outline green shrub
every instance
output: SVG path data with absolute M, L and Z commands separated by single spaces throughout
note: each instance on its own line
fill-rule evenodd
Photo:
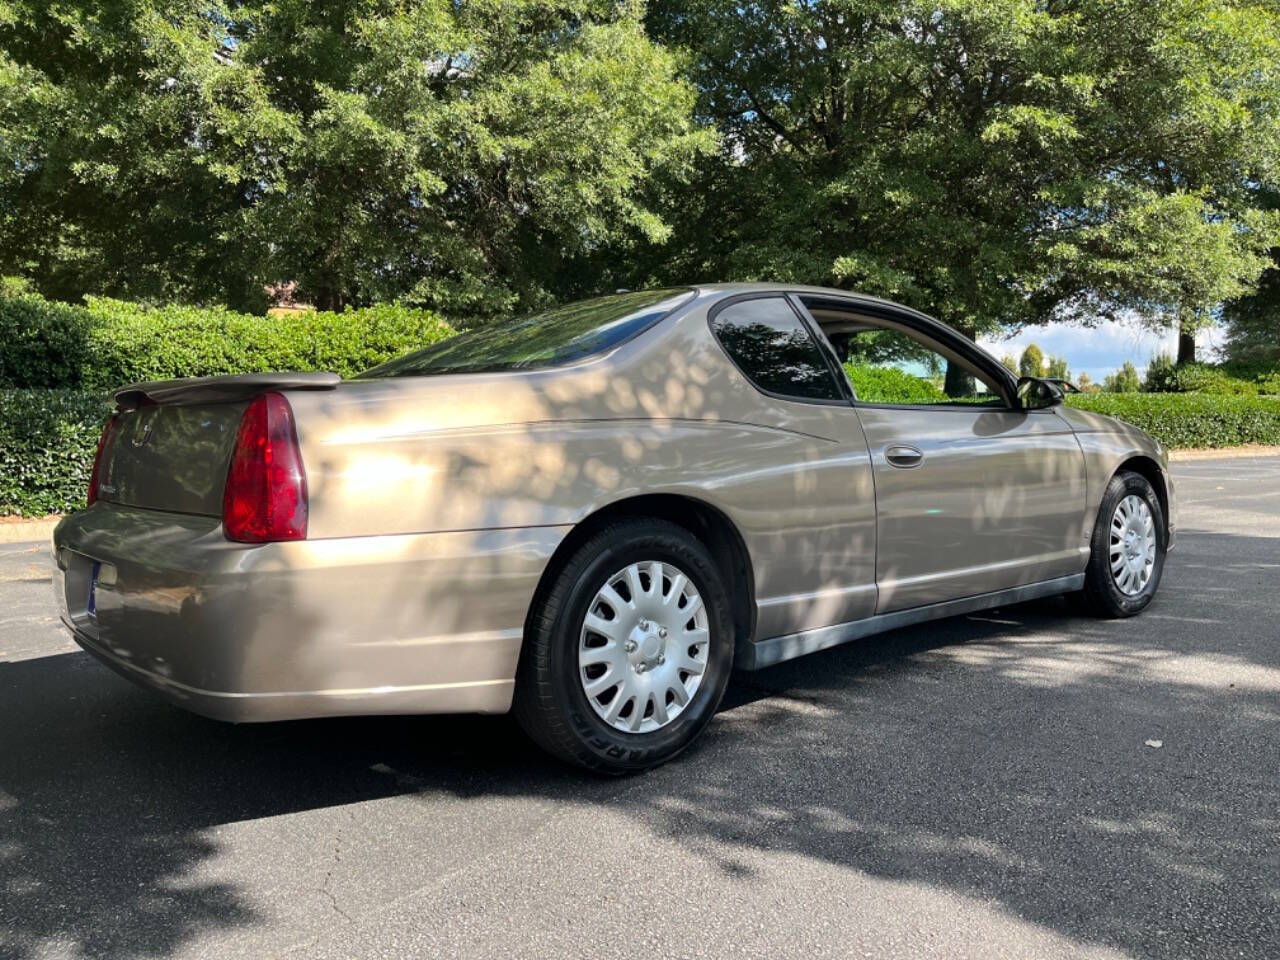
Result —
M 1167 353 L 1154 356 L 1148 367 L 1143 387 L 1147 392 L 1168 393 L 1196 393 L 1231 396 L 1274 395 L 1280 394 L 1280 371 L 1273 366 L 1262 364 L 1216 364 L 1193 363 L 1177 365 Z
M 1153 356 L 1148 365 L 1142 389 L 1149 392 L 1179 392 L 1177 381 L 1177 368 L 1173 357 L 1167 353 L 1160 353 Z
M 948 403 L 947 395 L 931 382 L 890 366 L 847 363 L 844 367 L 858 398 L 866 402 L 879 403 Z
M 31 282 L 26 278 L 18 276 L 0 276 L 0 299 L 6 299 L 30 294 L 34 292 L 34 288 Z
M 1178 384 L 1181 391 L 1220 395 L 1237 395 L 1250 396 L 1259 394 L 1258 383 L 1249 380 L 1233 377 L 1220 368 L 1210 365 L 1190 364 L 1178 369 Z
M 1105 392 L 1114 393 L 1135 393 L 1142 389 L 1142 382 L 1132 362 L 1126 361 L 1121 368 L 1105 377 L 1102 387 Z
M 1118 418 L 1141 428 L 1171 448 L 1223 447 L 1250 443 L 1280 445 L 1280 397 L 1142 393 L 1070 395 L 1066 401 L 1070 406 Z
M 1143 386 L 1145 391 L 1161 393 L 1198 393 L 1218 395 L 1241 395 L 1245 396 L 1276 392 L 1266 388 L 1263 378 L 1256 379 L 1236 376 L 1223 367 L 1209 364 L 1193 364 L 1175 365 L 1168 355 L 1160 355 L 1152 359 Z
M 69 387 L 106 390 L 134 381 L 282 370 L 330 370 L 347 378 L 382 362 L 450 336 L 455 331 L 433 312 L 391 304 L 339 313 L 310 312 L 264 317 L 236 313 L 225 309 L 173 306 L 154 308 L 103 298 L 90 298 L 85 306 L 62 305 L 31 294 L 0 297 L 0 387 Z
M 0 515 L 38 516 L 77 509 L 83 506 L 93 457 L 102 427 L 112 408 L 101 395 L 72 390 L 24 389 L 12 390 L 0 389 Z
M 1276 396 L 1280 396 L 1280 372 L 1272 372 L 1272 373 L 1258 377 L 1256 381 L 1259 395 Z
M 1280 395 L 1280 369 L 1273 364 L 1263 363 L 1250 363 L 1228 362 L 1216 367 L 1233 380 L 1251 383 L 1255 387 L 1258 394 L 1267 395 Z
M 88 339 L 89 313 L 84 308 L 48 301 L 36 295 L 20 293 L 0 299 L 0 387 L 54 387 L 79 385 L 87 357 L 86 344 Z

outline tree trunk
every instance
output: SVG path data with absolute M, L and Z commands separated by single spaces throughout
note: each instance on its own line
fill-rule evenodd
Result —
M 336 285 L 326 284 L 318 289 L 315 295 L 315 306 L 319 311 L 330 312 L 340 312 L 343 307 L 343 298 Z
M 1176 365 L 1195 363 L 1195 333 L 1182 327 L 1179 331 Z

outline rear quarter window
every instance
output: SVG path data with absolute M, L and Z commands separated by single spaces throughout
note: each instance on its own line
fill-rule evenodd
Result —
M 843 401 L 832 372 L 810 332 L 783 297 L 761 297 L 731 303 L 714 315 L 711 326 L 722 347 L 742 373 L 764 392 L 783 397 L 813 401 Z

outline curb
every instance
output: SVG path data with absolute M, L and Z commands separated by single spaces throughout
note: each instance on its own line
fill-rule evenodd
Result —
M 1254 445 L 1200 449 L 1175 449 L 1169 451 L 1169 458 L 1171 463 L 1205 461 L 1228 459 L 1259 459 L 1280 457 L 1280 446 Z
M 48 517 L 29 519 L 6 519 L 0 522 L 0 544 L 49 540 L 56 525 L 62 518 L 61 514 Z

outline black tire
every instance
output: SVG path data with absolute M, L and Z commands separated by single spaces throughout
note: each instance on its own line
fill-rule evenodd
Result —
M 1138 614 L 1150 603 L 1159 585 L 1165 560 L 1167 541 L 1165 521 L 1159 499 L 1148 480 L 1136 472 L 1122 471 L 1113 476 L 1104 493 L 1091 539 L 1091 554 L 1086 570 L 1086 581 L 1078 597 L 1087 613 L 1106 618 L 1123 618 Z M 1131 495 L 1136 496 L 1146 503 L 1152 517 L 1156 544 L 1154 561 L 1148 581 L 1138 592 L 1130 594 L 1121 589 L 1112 573 L 1110 556 L 1112 522 L 1120 502 Z
M 589 537 L 563 563 L 529 614 L 517 677 L 513 713 L 524 730 L 538 745 L 561 759 L 597 772 L 616 775 L 652 768 L 676 756 L 695 740 L 715 713 L 725 691 L 732 668 L 734 637 L 727 593 L 720 572 L 706 547 L 685 528 L 660 519 L 624 518 L 611 522 Z M 700 684 L 680 713 L 659 729 L 643 733 L 618 731 L 599 716 L 589 702 L 579 674 L 578 649 L 587 608 L 607 579 L 629 564 L 652 560 L 670 563 L 684 573 L 703 599 L 709 635 L 706 663 Z

